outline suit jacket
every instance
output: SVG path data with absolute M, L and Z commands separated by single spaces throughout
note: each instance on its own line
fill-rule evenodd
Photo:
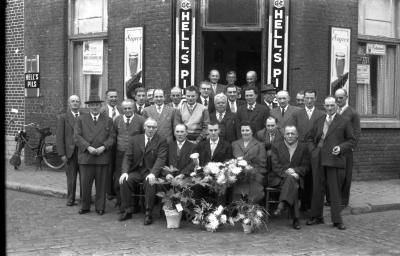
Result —
M 266 151 L 271 150 L 272 145 L 280 142 L 284 139 L 282 134 L 280 131 L 280 129 L 276 129 L 275 134 L 274 140 L 275 141 L 271 142 L 269 134 L 266 129 L 266 128 L 263 129 L 257 132 L 256 137 L 260 142 L 264 143 Z
M 109 115 L 109 110 L 108 105 L 106 102 L 102 107 L 100 111 L 101 113 L 105 112 L 108 117 Z M 117 105 L 116 106 L 116 107 L 119 113 L 119 115 L 123 115 L 123 111 L 122 107 L 121 107 Z
M 210 162 L 223 162 L 229 160 L 233 158 L 232 152 L 232 148 L 230 143 L 226 141 L 219 137 L 219 141 L 213 155 L 211 157 L 210 139 L 207 139 L 200 142 L 197 146 L 197 152 L 199 153 L 199 157 L 200 165 L 203 166 Z
M 256 87 L 258 91 L 257 96 L 257 103 L 261 103 L 262 99 L 261 94 L 261 83 L 258 81 L 256 81 L 255 86 Z M 248 84 L 248 83 L 241 85 L 241 99 L 245 100 L 245 89 L 250 86 Z
M 282 129 L 282 133 L 285 126 L 285 125 L 293 123 L 292 122 L 293 114 L 300 110 L 300 108 L 295 106 L 289 105 L 288 105 L 287 109 L 285 112 L 283 117 L 282 118 L 281 108 L 279 107 L 274 108 L 271 112 L 271 116 L 275 117 L 278 121 L 278 123 L 277 125 Z
M 143 115 L 143 112 L 145 107 L 147 107 L 150 105 L 146 102 L 144 105 L 144 108 L 143 107 L 142 111 L 140 114 L 136 104 L 135 102 L 134 106 L 134 113 L 139 115 Z
M 271 110 L 279 106 L 277 103 L 273 102 L 272 103 L 272 109 L 266 104 L 264 100 L 263 101 L 262 99 L 261 104 L 267 107 L 270 111 L 271 113 Z
M 113 123 L 114 129 L 116 131 L 117 143 L 117 149 L 122 145 L 124 149 L 128 141 L 129 141 L 129 137 L 139 134 L 143 134 L 144 132 L 144 125 L 145 119 L 141 116 L 137 114 L 134 114 L 132 119 L 129 124 L 128 128 L 125 128 L 126 125 L 124 119 L 124 115 L 120 115 L 116 117 Z M 127 134 L 125 134 L 128 138 L 121 138 L 122 134 L 125 129 L 126 133 Z M 126 150 L 121 150 L 122 148 L 119 148 L 120 151 L 124 151 Z M 124 140 L 120 142 L 119 141 L 119 140 Z
M 299 141 L 296 149 L 293 154 L 291 161 L 289 151 L 284 141 L 280 141 L 282 142 L 277 143 L 272 146 L 271 160 L 272 164 L 272 172 L 268 176 L 268 186 L 275 186 L 279 185 L 282 179 L 287 175 L 285 172 L 287 169 L 292 168 L 299 175 L 300 179 L 300 187 L 304 187 L 304 183 L 303 178 L 309 170 L 310 158 L 307 146 Z
M 69 110 L 65 113 L 61 114 L 58 118 L 57 123 L 56 141 L 57 151 L 60 156 L 64 156 L 64 154 L 67 158 L 71 158 L 75 150 L 76 146 L 74 140 L 74 126 L 76 121 L 76 117 L 72 114 L 70 110 L 68 109 Z
M 236 100 L 236 114 L 238 110 L 241 106 L 242 106 L 246 104 L 247 103 L 243 100 Z M 230 103 L 228 99 L 226 111 L 231 112 L 232 112 L 230 107 Z
M 309 133 L 313 126 L 316 121 L 320 118 L 325 115 L 324 112 L 316 108 L 314 108 L 313 115 L 312 113 L 311 119 L 309 119 L 305 107 L 300 109 L 300 110 L 293 114 L 291 123 L 296 126 L 299 135 L 298 140 L 301 142 L 305 142 L 307 134 Z
M 209 96 L 215 96 L 217 94 L 221 93 L 225 93 L 226 87 L 225 85 L 217 83 L 216 91 L 214 91 L 211 83 L 210 82 L 211 88 L 211 94 L 213 94 Z
M 190 175 L 190 174 L 194 169 L 195 165 L 193 161 L 190 157 L 191 154 L 197 152 L 196 149 L 196 145 L 186 140 L 182 146 L 179 156 L 177 153 L 178 146 L 177 145 L 177 141 L 173 140 L 175 141 L 170 141 L 168 144 L 168 161 L 167 166 L 172 166 L 176 168 L 180 171 L 180 174 Z M 169 173 L 163 172 L 163 176 Z
M 264 173 L 266 172 L 267 160 L 265 146 L 260 142 L 254 138 L 253 138 L 245 148 L 243 139 L 240 139 L 232 143 L 233 156 L 236 158 L 241 157 L 242 157 L 251 165 L 259 170 L 259 172 Z
M 167 154 L 168 146 L 165 140 L 158 135 L 159 134 L 155 134 L 145 147 L 145 137 L 144 133 L 139 135 L 136 135 L 130 138 L 130 141 L 123 160 L 122 167 L 122 173 L 128 173 L 137 172 L 143 179 L 147 174 L 152 173 L 157 176 L 161 173 L 161 168 L 165 166 L 167 162 Z
M 239 108 L 237 113 L 239 124 L 240 124 L 244 121 L 248 121 L 251 125 L 253 129 L 254 134 L 258 131 L 263 129 L 265 126 L 265 122 L 267 118 L 270 114 L 268 108 L 260 104 L 256 103 L 255 107 L 252 111 L 248 110 L 247 105 L 247 104 L 243 105 Z
M 214 97 L 210 95 L 209 98 L 208 106 L 205 106 L 208 110 L 209 113 L 211 113 L 215 111 L 215 108 Z M 203 105 L 204 106 L 204 104 L 203 104 L 201 99 L 200 97 L 202 96 L 199 96 L 197 100 L 197 102 Z
M 110 160 L 112 146 L 114 145 L 116 133 L 115 132 L 112 119 L 108 117 L 105 113 L 101 113 L 98 118 L 96 126 L 90 114 L 86 113 L 79 116 L 76 120 L 74 130 L 74 140 L 79 149 L 78 154 L 78 164 L 108 164 Z M 90 146 L 97 148 L 104 145 L 106 150 L 100 155 L 93 155 L 88 152 L 87 148 Z
M 312 161 L 320 157 L 320 162 L 318 163 L 322 166 L 334 167 L 339 168 L 345 168 L 346 162 L 345 154 L 351 150 L 355 146 L 356 140 L 350 122 L 342 117 L 338 114 L 336 114 L 329 127 L 323 142 L 322 148 L 319 148 L 318 145 L 322 137 L 324 124 L 326 119 L 326 115 L 319 118 L 315 123 L 312 129 L 307 137 L 307 141 L 310 149 Z M 335 146 L 339 146 L 341 150 L 339 155 L 333 155 L 332 151 Z
M 340 115 L 344 118 L 350 121 L 351 124 L 353 129 L 353 133 L 356 140 L 355 147 L 357 146 L 361 134 L 360 117 L 356 110 L 353 108 L 349 106 L 343 111 L 344 112 Z
M 224 117 L 221 122 L 219 122 L 217 116 L 217 112 L 214 112 L 210 114 L 210 122 L 214 123 L 218 123 L 220 128 L 220 138 L 221 138 L 231 143 L 236 140 L 240 137 L 240 127 L 237 118 L 236 114 L 226 111 Z
M 173 140 L 173 132 L 174 128 L 177 124 L 181 123 L 180 116 L 180 112 L 172 107 L 168 106 L 164 104 L 161 114 L 158 113 L 156 105 L 152 105 L 145 108 L 143 112 L 143 116 L 146 120 L 149 116 L 157 121 L 157 128 L 158 126 L 157 132 L 162 138 L 167 140 L 167 142 Z

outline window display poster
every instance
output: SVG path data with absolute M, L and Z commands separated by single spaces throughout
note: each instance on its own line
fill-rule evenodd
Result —
M 126 99 L 126 92 L 136 87 L 139 82 L 142 83 L 142 79 L 143 55 L 143 27 L 133 27 L 129 28 L 125 28 L 124 47 L 124 94 Z
M 94 40 L 90 41 L 84 41 L 83 44 L 83 54 L 82 73 L 85 74 L 96 74 L 101 75 L 103 71 L 103 40 Z
M 330 66 L 330 92 L 331 96 L 337 89 L 342 88 L 349 90 L 349 77 L 350 57 L 351 35 L 351 29 L 349 28 L 331 27 L 331 43 Z

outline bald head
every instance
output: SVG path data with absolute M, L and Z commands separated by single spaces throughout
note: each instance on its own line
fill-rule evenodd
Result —
M 257 73 L 254 71 L 248 71 L 246 75 L 246 80 L 249 86 L 250 85 L 255 85 L 255 83 L 257 80 Z
M 216 84 L 219 81 L 220 77 L 219 71 L 215 69 L 214 69 L 210 71 L 209 75 L 209 79 L 212 84 Z
M 336 90 L 335 95 L 335 99 L 338 106 L 339 107 L 341 108 L 345 106 L 347 102 L 348 95 L 346 90 L 342 88 L 340 88 Z

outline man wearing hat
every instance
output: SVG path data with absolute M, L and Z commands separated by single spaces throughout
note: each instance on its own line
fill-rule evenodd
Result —
M 78 163 L 81 174 L 82 190 L 82 197 L 81 208 L 78 214 L 85 214 L 90 212 L 91 194 L 92 186 L 94 180 L 96 188 L 95 209 L 99 215 L 103 215 L 105 211 L 106 189 L 106 182 L 108 167 L 110 159 L 111 149 L 115 140 L 115 132 L 112 119 L 105 113 L 101 113 L 100 110 L 103 102 L 98 95 L 90 95 L 89 100 L 84 103 L 88 105 L 90 112 L 81 115 L 76 119 L 75 128 L 74 139 L 78 148 Z
M 273 102 L 275 98 L 276 94 L 276 88 L 271 84 L 265 84 L 261 86 L 261 91 L 263 98 L 262 102 L 260 103 L 268 107 L 270 111 L 274 108 L 278 106 L 278 104 L 274 102 Z

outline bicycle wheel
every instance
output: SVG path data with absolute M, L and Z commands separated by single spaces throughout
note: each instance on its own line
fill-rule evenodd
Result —
M 62 168 L 65 164 L 67 162 L 64 162 L 58 154 L 56 149 L 56 145 L 55 145 L 51 143 L 44 143 L 41 150 L 43 160 L 47 166 L 48 166 L 53 169 L 58 169 Z

